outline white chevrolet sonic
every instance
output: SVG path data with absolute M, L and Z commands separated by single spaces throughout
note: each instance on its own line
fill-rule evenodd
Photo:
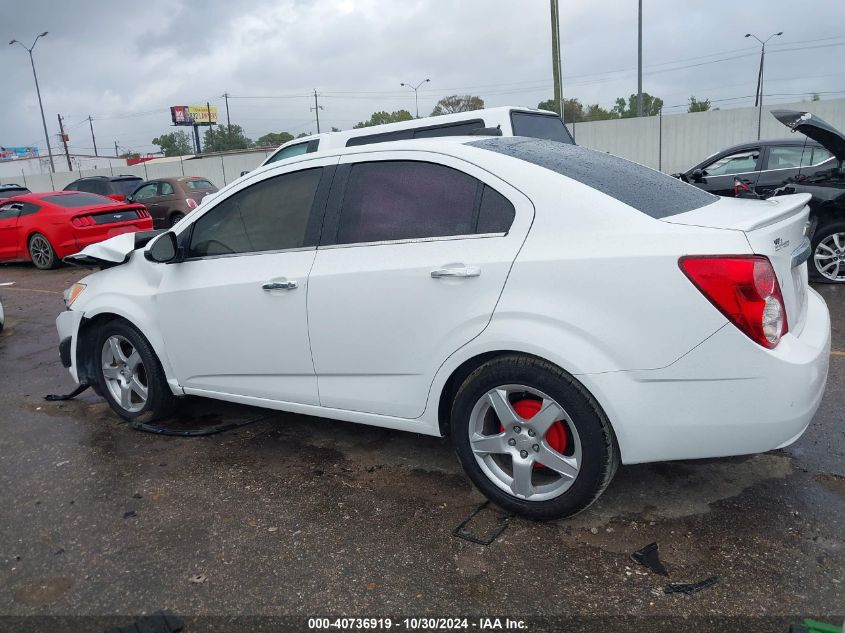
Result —
M 824 300 L 807 285 L 807 195 L 784 196 L 765 201 L 719 198 L 641 165 L 579 147 L 525 137 L 461 138 L 392 142 L 314 153 L 264 167 L 231 184 L 170 231 L 154 237 L 127 234 L 87 248 L 73 259 L 103 267 L 66 292 L 67 310 L 57 318 L 61 357 L 76 382 L 92 385 L 121 417 L 146 419 L 166 414 L 179 396 L 194 395 L 432 435 L 450 435 L 460 461 L 474 484 L 501 508 L 544 520 L 571 515 L 589 506 L 609 484 L 619 464 L 746 454 L 787 446 L 803 433 L 821 402 L 829 363 L 830 319 Z

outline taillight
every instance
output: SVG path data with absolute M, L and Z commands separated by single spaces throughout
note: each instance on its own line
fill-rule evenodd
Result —
M 189 209 L 194 209 L 198 207 L 197 203 L 194 199 L 189 197 L 190 198 L 186 198 L 186 203 Z
M 735 326 L 757 343 L 769 349 L 776 347 L 782 337 L 788 330 L 787 318 L 782 294 L 773 268 L 769 259 L 763 256 L 730 256 L 724 257 L 690 256 L 679 259 L 680 268 L 692 282 L 716 308 L 720 310 Z
M 73 226 L 78 227 L 84 227 L 91 226 L 95 224 L 93 217 L 89 215 L 83 215 L 72 218 L 71 222 Z

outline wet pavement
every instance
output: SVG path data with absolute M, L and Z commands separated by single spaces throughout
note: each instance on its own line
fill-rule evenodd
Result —
M 655 616 L 774 616 L 745 630 L 787 630 L 783 623 L 799 616 L 834 616 L 845 610 L 845 287 L 818 286 L 832 312 L 834 351 L 826 396 L 810 428 L 793 447 L 756 456 L 621 467 L 609 489 L 592 508 L 571 520 L 542 524 L 515 518 L 488 547 L 454 537 L 451 532 L 484 501 L 463 474 L 447 440 L 207 401 L 190 403 L 194 415 L 211 421 L 262 418 L 258 422 L 215 436 L 196 438 L 164 437 L 135 431 L 116 417 L 90 390 L 74 401 L 46 403 L 44 394 L 69 392 L 74 386 L 58 359 L 54 318 L 63 309 L 61 291 L 85 273 L 70 267 L 44 273 L 25 265 L 0 265 L 0 282 L 16 282 L 0 289 L 8 320 L 0 345 L 0 615 L 138 615 L 165 609 L 184 616 L 232 615 L 485 616 L 642 616 L 642 626 Z M 656 540 L 669 580 L 631 562 L 630 553 Z M 720 582 L 694 595 L 665 595 L 665 583 L 697 581 L 718 574 Z M 496 513 L 485 511 L 469 526 L 481 533 L 496 526 Z

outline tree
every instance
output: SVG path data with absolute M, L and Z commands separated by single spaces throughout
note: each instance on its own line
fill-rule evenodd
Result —
M 632 94 L 627 101 L 622 97 L 617 98 L 614 106 L 612 110 L 619 118 L 631 118 L 637 116 L 637 94 Z M 654 116 L 658 115 L 663 106 L 663 100 L 644 92 L 642 95 L 643 101 L 643 116 Z
M 246 149 L 252 145 L 252 141 L 244 135 L 242 127 L 233 123 L 230 130 L 223 126 L 218 126 L 216 130 L 212 125 L 205 132 L 203 146 L 205 152 L 216 152 L 242 149 Z
M 353 126 L 356 129 L 389 123 L 405 121 L 413 119 L 412 115 L 406 110 L 402 109 L 394 112 L 389 113 L 385 111 L 374 112 L 368 121 L 360 122 Z
M 293 135 L 287 132 L 280 132 L 276 133 L 269 133 L 257 138 L 256 145 L 264 147 L 272 146 L 273 147 L 279 146 L 294 139 Z
M 820 95 L 817 93 L 813 93 L 811 99 L 811 101 L 815 102 L 820 100 Z
M 180 130 L 175 132 L 163 134 L 158 137 L 153 139 L 152 143 L 159 146 L 161 151 L 166 157 L 186 155 L 192 153 L 190 137 L 184 131 Z
M 309 132 L 303 132 L 299 134 L 298 134 L 296 138 L 303 138 L 311 135 L 311 133 Z
M 612 110 L 608 110 L 596 104 L 588 105 L 585 115 L 585 120 L 588 121 L 607 120 L 617 118 L 619 116 Z
M 129 150 L 128 150 L 121 154 L 120 153 L 120 158 L 128 159 L 129 158 L 140 158 L 140 153 Z
M 484 100 L 481 97 L 469 95 L 453 95 L 442 98 L 438 101 L 430 116 L 438 116 L 447 114 L 463 112 L 485 108 Z
M 707 111 L 711 109 L 711 103 L 709 99 L 698 100 L 695 96 L 690 96 L 689 103 L 688 112 L 700 112 Z
M 585 120 L 585 113 L 583 104 L 576 98 L 564 99 L 564 115 L 566 123 L 581 122 Z M 553 111 L 559 114 L 559 103 L 553 99 L 549 99 L 538 104 L 538 109 Z

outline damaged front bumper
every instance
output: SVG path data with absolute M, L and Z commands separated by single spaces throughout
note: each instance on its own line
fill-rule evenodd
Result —
M 81 311 L 67 310 L 58 315 L 56 320 L 59 342 L 59 352 L 62 363 L 68 370 L 75 382 L 79 383 L 77 362 L 76 364 L 77 354 L 78 334 L 83 315 Z

